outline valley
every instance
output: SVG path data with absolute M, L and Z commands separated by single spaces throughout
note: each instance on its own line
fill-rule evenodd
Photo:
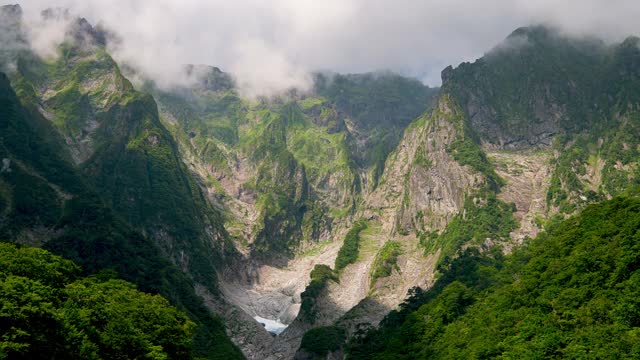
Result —
M 30 43 L 20 6 L 0 6 L 1 29 L 20 45 L 2 50 L 0 80 L 0 240 L 22 246 L 5 252 L 41 247 L 52 253 L 52 263 L 78 267 L 64 285 L 86 277 L 92 282 L 127 281 L 132 288 L 156 295 L 168 326 L 182 326 L 177 351 L 160 337 L 150 337 L 142 348 L 154 358 L 251 359 L 371 359 L 467 358 L 580 356 L 592 350 L 601 355 L 610 350 L 596 339 L 604 333 L 622 339 L 615 349 L 621 357 L 638 355 L 638 303 L 633 300 L 638 274 L 638 191 L 640 184 L 640 39 L 632 36 L 618 43 L 567 35 L 545 26 L 519 28 L 479 59 L 442 70 L 442 87 L 432 88 L 416 79 L 388 71 L 354 74 L 315 72 L 309 89 L 290 88 L 274 96 L 248 96 L 241 91 L 235 75 L 209 65 L 184 65 L 181 75 L 191 80 L 169 88 L 126 63 L 116 61 L 108 42 L 113 33 L 59 9 L 42 13 L 46 20 L 68 23 L 55 57 L 40 57 Z M 30 348 L 28 339 L 0 347 L 0 356 L 28 358 L 45 345 Z M 95 354 L 109 347 L 93 331 L 86 342 Z M 82 347 L 59 345 L 82 359 Z M 564 340 L 547 340 L 541 334 L 548 330 Z M 583 311 L 590 311 L 601 320 L 592 322 Z M 20 274 L 2 273 L 3 283 Z M 583 334 L 579 326 L 592 326 L 593 333 Z M 505 301 L 521 302 L 522 308 L 511 308 Z M 81 336 L 65 327 L 66 337 Z M 149 300 L 134 291 L 127 296 Z M 504 342 L 490 343 L 490 335 Z M 611 250 L 608 256 L 593 249 Z

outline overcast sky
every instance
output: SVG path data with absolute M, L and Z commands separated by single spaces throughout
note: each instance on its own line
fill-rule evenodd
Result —
M 364 72 L 387 69 L 416 77 L 430 85 L 439 85 L 441 68 L 476 59 L 507 36 L 515 28 L 535 23 L 550 23 L 570 32 L 595 34 L 611 40 L 619 40 L 629 34 L 640 34 L 640 0 L 353 0 L 48 0 L 24 0 L 20 3 L 28 16 L 32 17 L 45 7 L 64 6 L 95 23 L 101 22 L 121 35 L 125 42 L 113 53 L 120 62 L 128 62 L 147 74 L 167 84 L 175 82 L 182 64 L 210 64 L 235 74 L 244 87 L 255 92 L 271 92 L 290 86 L 306 86 L 310 71 Z

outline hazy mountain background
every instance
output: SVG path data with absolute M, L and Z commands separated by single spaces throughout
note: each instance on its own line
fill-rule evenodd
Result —
M 435 2 L 388 4 L 352 2 L 248 4 L 123 1 L 110 4 L 68 1 L 57 7 L 35 1 L 0 8 L 0 234 L 4 263 L 0 299 L 5 306 L 0 355 L 10 358 L 117 358 L 139 356 L 158 358 L 262 359 L 568 357 L 637 356 L 638 325 L 636 294 L 640 131 L 640 39 L 634 36 L 638 7 L 630 2 L 531 3 L 501 1 L 443 6 Z M 121 316 L 146 307 L 156 308 L 158 318 Z

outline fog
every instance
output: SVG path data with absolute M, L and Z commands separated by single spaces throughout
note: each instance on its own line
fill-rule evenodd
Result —
M 448 65 L 473 60 L 497 44 L 517 27 L 533 24 L 551 24 L 572 35 L 596 35 L 607 40 L 618 41 L 631 34 L 640 34 L 640 3 L 636 0 L 490 0 L 467 1 L 407 0 L 386 1 L 378 0 L 236 0 L 232 1 L 216 0 L 25 0 L 20 3 L 30 24 L 37 24 L 40 10 L 49 7 L 64 7 L 95 24 L 99 23 L 119 35 L 121 41 L 108 45 L 116 60 L 125 63 L 164 86 L 185 83 L 183 64 L 210 64 L 233 74 L 241 90 L 249 95 L 272 94 L 290 87 L 306 88 L 310 86 L 310 73 L 314 71 L 365 72 L 386 69 L 417 78 L 429 85 L 439 85 L 440 71 Z M 60 29 L 39 24 L 31 34 L 32 42 L 41 54 L 48 54 L 55 42 L 60 40 Z

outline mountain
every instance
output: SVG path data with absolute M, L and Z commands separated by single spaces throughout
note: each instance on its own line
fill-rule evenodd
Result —
M 232 86 L 233 78 L 216 68 L 190 66 L 186 72 L 205 74 L 204 79 L 192 87 L 169 92 L 149 87 L 160 103 L 161 115 L 190 158 L 194 171 L 206 180 L 206 185 L 224 207 L 234 209 L 226 226 L 239 237 L 249 237 L 253 245 L 247 250 L 256 255 L 292 255 L 298 248 L 323 238 L 335 222 L 354 211 L 363 188 L 376 186 L 387 155 L 398 143 L 403 128 L 426 109 L 435 92 L 416 81 L 390 73 L 354 75 L 317 74 L 313 94 L 290 94 L 272 101 L 242 99 Z
M 146 87 L 158 100 L 161 119 L 178 141 L 190 169 L 201 178 L 212 202 L 223 211 L 226 226 L 242 256 L 221 275 L 224 296 L 246 313 L 268 319 L 281 319 L 287 324 L 293 322 L 302 303 L 300 298 L 316 259 L 323 256 L 322 263 L 331 263 L 340 246 L 331 240 L 350 229 L 365 194 L 378 186 L 386 158 L 400 140 L 404 127 L 429 107 L 436 92 L 416 81 L 391 73 L 360 74 L 356 75 L 316 74 L 314 91 L 306 93 L 295 90 L 274 99 L 244 99 L 233 87 L 233 77 L 214 67 L 188 66 L 186 72 L 204 74 L 203 79 L 192 86 L 169 90 L 158 89 L 151 81 Z M 261 350 L 251 348 L 248 357 L 263 358 L 273 355 L 273 348 L 284 347 L 285 358 L 295 351 L 297 340 L 288 341 L 286 334 L 271 340 L 252 340 Z M 242 326 L 235 330 L 234 338 L 242 342 L 256 331 Z M 237 312 L 224 312 L 229 314 L 228 322 L 238 323 Z
M 317 75 L 316 90 L 311 94 L 285 96 L 272 101 L 244 99 L 234 90 L 232 77 L 215 68 L 189 66 L 184 71 L 201 73 L 200 82 L 191 88 L 168 91 L 143 87 L 159 100 L 159 111 L 153 96 L 137 91 L 105 49 L 107 34 L 63 10 L 43 11 L 44 18 L 63 19 L 71 23 L 54 59 L 43 59 L 32 52 L 22 28 L 20 7 L 3 7 L 3 16 L 12 20 L 6 29 L 20 46 L 7 50 L 9 79 L 4 80 L 6 122 L 2 199 L 4 239 L 32 246 L 42 246 L 77 262 L 89 274 L 105 269 L 113 269 L 121 276 L 140 285 L 143 291 L 160 292 L 199 323 L 194 352 L 199 356 L 233 356 L 234 351 L 220 334 L 221 324 L 207 312 L 213 311 L 240 325 L 240 335 L 230 332 L 236 341 L 250 332 L 264 343 L 267 332 L 239 309 L 227 293 L 220 293 L 219 278 L 226 279 L 236 268 L 240 276 L 224 282 L 223 287 L 247 275 L 246 266 L 256 262 L 282 265 L 319 242 L 330 240 L 333 225 L 348 226 L 363 187 L 375 187 L 385 158 L 399 140 L 403 127 L 426 108 L 435 92 L 416 81 L 389 73 L 358 75 Z M 301 272 L 298 287 L 303 290 L 307 273 Z M 17 178 L 23 172 L 34 178 Z
M 608 357 L 635 358 L 639 353 L 637 329 L 639 325 L 637 293 L 640 272 L 637 235 L 640 223 L 640 203 L 636 197 L 619 197 L 599 204 L 590 205 L 578 215 L 557 224 L 510 255 L 504 256 L 498 252 L 480 252 L 469 249 L 448 265 L 448 269 L 428 292 L 417 291 L 396 310 L 386 317 L 380 328 L 355 339 L 347 348 L 348 359 L 408 359 L 493 358 L 497 357 L 520 358 L 538 357 L 593 358 Z M 330 347 L 316 346 L 307 347 L 316 353 L 326 354 Z
M 453 264 L 468 251 L 479 250 L 499 259 L 498 248 L 507 254 L 527 245 L 530 239 L 572 214 L 578 213 L 589 204 L 629 193 L 637 188 L 636 125 L 639 53 L 637 39 L 632 37 L 619 44 L 608 45 L 595 39 L 574 39 L 547 27 L 519 28 L 502 43 L 475 62 L 443 70 L 443 84 L 435 107 L 408 126 L 399 147 L 388 157 L 379 187 L 369 195 L 362 213 L 367 219 L 380 222 L 390 241 L 380 242 L 378 255 L 370 258 L 370 274 L 379 273 L 375 267 L 388 244 L 401 243 L 400 256 L 386 255 L 391 274 L 386 279 L 372 278 L 373 288 L 357 306 L 339 318 L 327 323 L 320 323 L 303 337 L 297 358 L 340 356 L 345 352 L 355 358 L 479 357 L 512 354 L 509 345 L 486 352 L 465 353 L 456 349 L 454 337 L 466 326 L 470 331 L 485 332 L 480 323 L 458 326 L 446 340 L 433 346 L 445 352 L 431 352 L 430 341 L 440 341 L 429 329 L 432 323 L 425 309 L 411 317 L 414 335 L 388 322 L 401 321 L 390 315 L 377 333 L 369 324 L 381 321 L 374 314 L 380 312 L 380 305 L 388 301 L 387 310 L 399 302 L 389 300 L 393 288 L 410 289 L 410 284 L 435 289 L 425 294 L 420 290 L 409 290 L 417 296 L 406 300 L 404 315 L 416 311 L 418 306 L 432 300 L 432 311 L 439 312 L 449 299 L 431 300 L 442 290 L 435 278 L 424 274 L 437 273 L 448 281 L 467 281 L 467 269 L 455 269 Z M 419 251 L 434 260 L 421 263 L 430 268 L 418 277 L 423 281 L 402 282 L 417 272 L 412 260 Z M 454 292 L 449 294 L 462 302 L 461 309 L 475 300 L 476 293 Z M 474 280 L 486 284 L 494 270 L 491 266 Z M 625 352 L 624 343 L 616 343 L 610 350 Z M 564 336 L 568 339 L 581 336 L 569 330 Z M 554 343 L 551 348 L 559 352 L 563 343 Z M 340 277 L 336 287 L 340 289 L 345 277 Z M 541 349 L 532 349 L 530 354 L 541 354 Z M 633 249 L 621 251 L 633 257 Z M 331 291 L 319 297 L 332 298 Z M 576 226 L 575 222 L 567 221 L 567 227 Z M 397 330 L 404 335 L 389 336 Z M 355 348 L 343 345 L 350 340 Z M 598 241 L 606 243 L 606 233 Z M 490 310 L 479 307 L 478 314 Z M 633 220 L 637 215 L 626 213 Z
M 448 68 L 443 71 L 443 88 L 455 95 L 468 117 L 469 122 L 480 142 L 491 148 L 508 149 L 525 149 L 535 147 L 551 148 L 558 153 L 554 157 L 555 168 L 547 200 L 562 213 L 571 213 L 578 206 L 598 196 L 609 197 L 636 183 L 637 175 L 634 171 L 637 147 L 634 139 L 637 132 L 638 79 L 639 51 L 637 38 L 630 37 L 620 44 L 607 45 L 596 39 L 576 39 L 564 37 L 557 32 L 543 27 L 519 28 L 502 44 L 473 64 L 464 63 L 454 70 Z
M 132 283 L 141 291 L 164 296 L 172 306 L 161 307 L 182 323 L 181 343 L 192 341 L 167 357 L 272 359 L 469 357 L 602 354 L 609 350 L 632 356 L 637 328 L 632 301 L 636 253 L 633 231 L 637 216 L 640 48 L 637 37 L 613 45 L 594 38 L 568 36 L 542 25 L 518 29 L 477 61 L 444 69 L 439 90 L 392 72 L 357 74 L 316 73 L 310 89 L 292 89 L 272 97 L 245 97 L 237 87 L 234 75 L 209 65 L 185 65 L 183 86 L 161 87 L 128 64 L 118 64 L 108 51 L 113 34 L 63 10 L 46 10 L 42 16 L 70 24 L 54 58 L 41 58 L 32 49 L 17 5 L 0 10 L 0 28 L 11 45 L 0 50 L 0 240 L 20 245 L 25 257 L 43 255 L 30 247 L 40 247 L 81 267 L 54 289 L 81 283 L 107 292 L 125 287 L 116 276 Z M 615 334 L 618 342 L 600 343 L 605 334 Z M 158 336 L 142 348 L 157 350 Z M 148 295 L 124 291 L 135 299 L 149 299 Z M 86 311 L 102 311 L 92 304 L 81 303 Z M 75 336 L 64 330 L 60 343 Z M 87 347 L 102 346 L 94 336 Z
M 171 139 L 162 137 L 163 127 L 153 123 L 154 104 L 152 99 L 134 91 L 129 82 L 121 76 L 113 60 L 99 47 L 68 43 L 59 50 L 65 54 L 53 63 L 44 62 L 28 52 L 19 55 L 17 67 L 10 82 L 4 73 L 0 75 L 0 85 L 2 120 L 1 156 L 3 163 L 2 178 L 0 182 L 2 211 L 0 226 L 1 238 L 22 244 L 41 246 L 75 261 L 89 274 L 110 268 L 126 279 L 137 284 L 145 291 L 160 293 L 191 315 L 197 325 L 195 355 L 209 357 L 241 355 L 226 337 L 222 323 L 205 308 L 202 300 L 195 293 L 192 281 L 203 281 L 215 291 L 215 281 L 211 279 L 212 268 L 205 273 L 183 271 L 184 265 L 173 261 L 155 233 L 150 234 L 141 225 L 143 219 L 151 218 L 135 207 L 140 198 L 127 198 L 129 207 L 121 206 L 127 193 L 150 188 L 147 171 L 162 170 L 162 156 L 171 157 Z M 143 173 L 127 173 L 118 177 L 117 171 L 101 177 L 99 181 L 90 174 L 100 174 L 106 161 L 141 162 Z M 157 137 L 167 142 L 154 147 L 158 154 L 140 147 L 128 146 L 122 139 L 142 141 L 154 131 L 158 131 Z M 205 269 L 216 258 L 209 257 L 196 265 Z M 169 199 L 177 192 L 164 187 L 163 199 Z M 187 251 L 200 251 L 199 256 L 207 255 L 193 244 Z M 189 178 L 186 172 L 176 180 L 185 183 Z M 126 121 L 126 114 L 133 116 L 138 123 Z M 180 167 L 164 169 L 174 175 Z M 106 190 L 117 187 L 118 197 Z M 169 211 L 181 211 L 173 203 Z M 182 164 L 175 156 L 173 165 Z M 123 132 L 115 136 L 115 128 Z M 123 182 L 116 185 L 114 177 Z M 171 179 L 156 178 L 170 183 Z

